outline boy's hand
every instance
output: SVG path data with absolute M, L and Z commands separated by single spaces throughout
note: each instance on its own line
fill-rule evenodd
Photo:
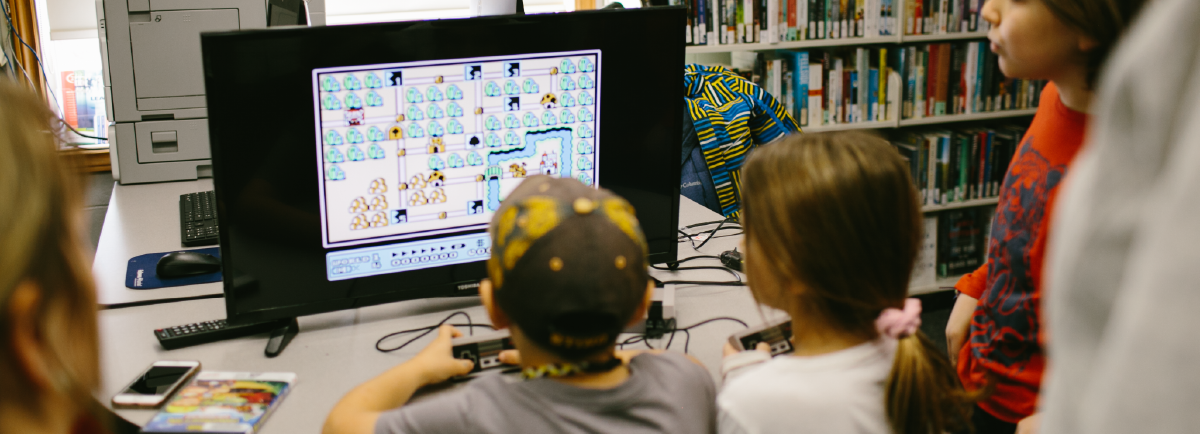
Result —
M 449 325 L 442 325 L 438 331 L 437 338 L 408 362 L 416 369 L 420 379 L 421 385 L 429 385 L 442 382 L 452 377 L 467 374 L 473 369 L 474 363 L 468 360 L 455 359 L 452 355 L 452 338 L 463 336 L 461 332 Z

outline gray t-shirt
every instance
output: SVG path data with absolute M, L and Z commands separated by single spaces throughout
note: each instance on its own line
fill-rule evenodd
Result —
M 629 362 L 630 376 L 622 385 L 604 390 L 580 388 L 543 378 L 527 381 L 496 375 L 485 376 L 475 380 L 462 389 L 383 413 L 375 425 L 375 434 L 428 433 L 587 433 L 611 432 L 624 434 L 647 433 L 716 433 L 715 386 L 707 370 L 678 353 L 640 354 Z

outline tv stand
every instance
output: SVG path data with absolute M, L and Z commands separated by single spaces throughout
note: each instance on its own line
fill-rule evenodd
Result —
M 299 331 L 298 323 L 296 318 L 291 318 L 282 326 L 272 330 L 265 349 L 264 354 L 269 358 L 273 358 L 279 355 L 287 346 Z

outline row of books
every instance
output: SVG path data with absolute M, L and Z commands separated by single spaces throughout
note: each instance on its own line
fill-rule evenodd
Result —
M 940 34 L 987 31 L 988 23 L 979 17 L 985 0 L 904 0 L 903 16 L 898 16 L 901 0 L 673 0 L 673 4 L 682 4 L 689 7 L 686 42 L 691 45 L 716 45 L 889 36 L 899 34 Z
M 927 289 L 937 286 L 937 278 L 956 277 L 976 270 L 984 263 L 987 246 L 990 241 L 991 224 L 995 213 L 995 208 L 991 206 L 983 206 L 944 211 L 936 214 L 927 214 L 923 223 L 923 236 L 910 281 L 910 288 Z
M 936 270 L 938 277 L 956 276 L 974 271 L 983 263 L 986 246 L 989 221 L 995 210 L 990 207 L 977 207 L 945 211 L 937 214 L 937 243 Z
M 891 120 L 1036 108 L 1045 80 L 1008 79 L 1000 72 L 996 55 L 988 50 L 985 42 L 968 42 L 915 45 L 891 48 L 839 48 L 803 51 L 780 50 L 762 54 L 756 64 L 756 81 L 768 92 L 780 99 L 802 127 Z
M 911 177 L 924 205 L 942 205 L 997 196 L 1010 162 L 1027 128 L 1017 124 L 996 127 L 949 130 L 912 131 L 902 133 L 891 142 L 910 164 Z

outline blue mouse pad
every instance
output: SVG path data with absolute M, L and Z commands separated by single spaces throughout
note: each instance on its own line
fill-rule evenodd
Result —
M 177 278 L 159 278 L 156 274 L 156 267 L 159 259 L 168 254 L 176 251 L 140 255 L 132 258 L 128 262 L 126 281 L 126 286 L 131 289 L 139 290 L 181 286 L 206 283 L 218 282 L 222 280 L 222 274 L 219 270 L 213 273 Z M 185 251 L 207 254 L 220 258 L 219 247 L 187 250 Z

